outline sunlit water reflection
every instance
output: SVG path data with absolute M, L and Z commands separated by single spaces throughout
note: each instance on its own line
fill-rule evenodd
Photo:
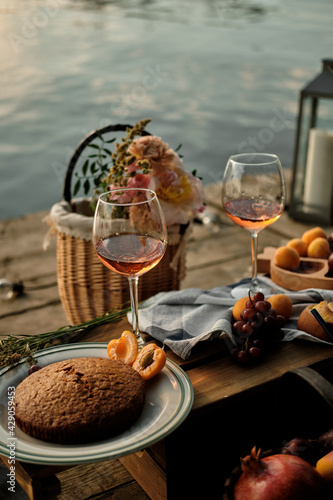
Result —
M 229 154 L 251 149 L 279 154 L 284 166 L 291 166 L 292 160 L 299 89 L 321 69 L 321 58 L 332 57 L 333 37 L 332 25 L 333 7 L 331 0 L 312 2 L 308 0 L 243 0 L 154 0 L 148 1 L 0 0 L 1 25 L 0 30 L 1 75 L 0 112 L 0 161 L 1 175 L 0 194 L 1 218 L 8 218 L 48 208 L 61 197 L 65 167 L 74 148 L 86 133 L 108 123 L 132 123 L 146 117 L 152 118 L 149 131 L 160 136 L 174 148 L 181 142 L 186 168 L 198 172 L 205 183 L 219 181 Z

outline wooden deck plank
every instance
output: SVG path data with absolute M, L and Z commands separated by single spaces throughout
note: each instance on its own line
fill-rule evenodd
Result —
M 44 304 L 41 308 L 21 310 L 20 312 L 16 313 L 0 318 L 0 338 L 9 335 L 7 334 L 16 335 L 25 334 L 30 335 L 47 332 L 54 331 L 63 326 L 67 325 L 68 321 L 58 298 L 54 303 L 48 305 Z
M 93 498 L 101 499 L 110 498 L 121 500 L 125 500 L 129 498 L 134 498 L 137 500 L 145 500 L 149 498 L 148 496 L 118 460 L 114 459 L 93 464 L 76 466 L 74 475 L 72 468 L 56 474 L 62 486 L 61 494 L 58 496 L 58 500 Z
M 21 257 L 32 255 L 41 251 L 43 247 L 44 238 L 48 232 L 49 228 L 43 221 L 46 216 L 48 215 L 49 211 L 43 211 L 31 214 L 30 214 L 13 219 L 0 221 L 0 260 L 8 258 Z

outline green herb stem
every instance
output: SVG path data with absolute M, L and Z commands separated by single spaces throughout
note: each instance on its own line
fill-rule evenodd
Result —
M 0 368 L 18 363 L 22 358 L 26 357 L 29 364 L 33 364 L 37 361 L 34 355 L 36 352 L 57 342 L 72 342 L 85 334 L 92 329 L 102 325 L 117 321 L 126 315 L 130 311 L 130 307 L 120 310 L 113 310 L 101 316 L 80 324 L 72 326 L 64 326 L 55 331 L 42 333 L 36 335 L 22 334 L 18 336 L 9 335 L 0 341 Z

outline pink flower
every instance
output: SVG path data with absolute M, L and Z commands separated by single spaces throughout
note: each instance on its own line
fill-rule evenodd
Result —
M 127 188 L 133 188 L 137 189 L 142 188 L 148 188 L 148 187 L 150 183 L 150 179 L 149 175 L 138 173 L 134 176 L 136 177 L 131 178 L 127 185 Z
M 189 173 L 185 170 L 181 159 L 177 153 L 168 146 L 160 137 L 148 135 L 135 139 L 128 147 L 128 152 L 135 157 L 135 161 L 127 166 L 128 179 L 127 187 L 132 188 L 134 193 L 139 189 L 148 187 L 156 192 L 160 202 L 168 226 L 174 224 L 186 224 L 196 216 L 196 214 L 204 210 L 204 192 L 201 180 Z M 137 163 L 141 160 L 148 160 L 150 165 L 150 172 L 148 175 L 140 173 L 140 168 Z
M 128 165 L 127 170 L 127 172 L 131 173 L 138 170 L 140 168 L 137 164 L 136 162 L 131 163 L 133 164 Z
M 121 197 L 114 197 L 114 199 L 121 203 L 130 203 L 137 194 L 140 189 L 145 189 L 149 187 L 150 181 L 149 175 L 138 173 L 132 178 L 130 180 L 127 184 L 126 188 L 134 188 L 129 191 L 125 191 Z M 116 189 L 122 191 L 122 187 L 111 185 L 110 190 Z
M 152 169 L 159 169 L 163 167 L 169 166 L 174 160 L 176 153 L 170 148 L 168 144 L 163 142 L 162 139 L 156 136 L 143 136 L 133 141 L 133 143 L 129 147 L 129 152 L 136 156 L 137 160 L 145 159 L 149 160 Z

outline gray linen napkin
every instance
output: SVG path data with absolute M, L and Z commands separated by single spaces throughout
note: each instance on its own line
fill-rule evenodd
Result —
M 152 297 L 143 303 L 139 312 L 139 318 L 140 330 L 163 343 L 184 360 L 188 359 L 194 346 L 201 341 L 210 340 L 216 338 L 224 332 L 227 343 L 233 342 L 231 328 L 231 316 L 232 308 L 237 300 L 230 295 L 231 289 L 238 284 L 222 287 L 217 287 L 207 290 L 196 288 L 190 288 L 178 291 L 162 292 Z M 311 303 L 317 303 L 323 300 L 333 301 L 333 290 L 308 289 L 297 292 L 292 292 L 278 286 L 267 277 L 260 277 L 258 281 L 274 289 L 274 293 L 285 293 L 290 297 L 293 303 L 293 314 L 284 329 L 285 336 L 284 341 L 290 341 L 297 338 L 320 342 L 324 342 L 304 332 L 297 330 L 297 319 L 304 308 Z M 131 323 L 131 315 L 129 314 L 128 319 Z

